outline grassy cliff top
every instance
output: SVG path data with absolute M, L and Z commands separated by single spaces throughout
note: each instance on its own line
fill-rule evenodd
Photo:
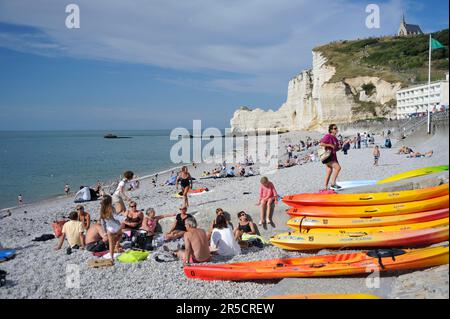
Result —
M 346 78 L 361 76 L 372 76 L 379 77 L 389 82 L 401 82 L 403 86 L 408 86 L 414 84 L 424 83 L 428 81 L 428 49 L 429 35 L 420 35 L 409 37 L 393 37 L 371 38 L 361 40 L 333 42 L 313 49 L 320 52 L 328 59 L 328 63 L 336 68 L 336 73 L 329 82 L 338 82 Z M 439 80 L 444 78 L 449 68 L 449 64 L 448 60 L 449 56 L 449 28 L 438 32 L 432 33 L 432 37 L 447 47 L 440 49 L 436 49 L 432 51 L 432 80 Z

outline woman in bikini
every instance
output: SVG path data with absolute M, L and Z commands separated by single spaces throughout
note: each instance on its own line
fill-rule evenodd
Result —
M 178 184 L 180 184 L 182 190 L 181 194 L 183 197 L 184 202 L 183 206 L 187 207 L 189 206 L 188 201 L 188 194 L 189 192 L 192 188 L 192 178 L 186 166 L 183 166 L 180 173 L 179 174 L 176 181 L 176 189 L 178 192 Z
M 133 201 L 132 200 L 129 204 L 129 208 L 124 214 L 126 218 L 124 222 L 123 221 L 124 226 L 124 230 L 129 230 L 134 231 L 140 229 L 141 226 L 144 218 L 144 216 L 143 212 L 137 210 L 137 203 Z

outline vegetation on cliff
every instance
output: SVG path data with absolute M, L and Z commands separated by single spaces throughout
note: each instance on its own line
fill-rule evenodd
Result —
M 314 51 L 320 51 L 327 59 L 329 65 L 336 67 L 336 73 L 329 82 L 339 82 L 346 78 L 350 78 L 360 76 L 371 76 L 378 77 L 388 82 L 401 82 L 403 86 L 408 86 L 414 84 L 425 83 L 428 79 L 428 49 L 429 35 L 420 35 L 409 37 L 393 37 L 371 38 L 360 40 L 335 42 L 315 48 Z M 432 37 L 436 39 L 447 47 L 440 49 L 432 50 L 432 80 L 438 80 L 443 79 L 449 68 L 449 28 L 438 32 L 432 33 Z

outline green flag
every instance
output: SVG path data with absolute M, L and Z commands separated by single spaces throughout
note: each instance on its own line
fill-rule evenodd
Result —
M 441 44 L 438 40 L 431 38 L 431 49 L 435 49 L 444 48 L 445 46 Z

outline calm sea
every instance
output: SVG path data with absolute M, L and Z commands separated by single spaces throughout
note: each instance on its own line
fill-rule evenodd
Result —
M 114 131 L 114 135 L 132 137 L 121 139 L 106 139 L 102 136 L 109 132 L 92 131 L 15 132 L 0 132 L 0 208 L 16 206 L 18 194 L 22 194 L 25 203 L 63 194 L 64 186 L 68 182 L 72 192 L 77 190 L 80 185 L 92 185 L 99 181 L 110 181 L 118 179 L 121 173 L 126 170 L 132 170 L 140 176 L 153 173 L 176 166 L 170 160 L 170 149 L 175 142 L 169 139 L 170 130 L 153 130 L 151 131 Z

